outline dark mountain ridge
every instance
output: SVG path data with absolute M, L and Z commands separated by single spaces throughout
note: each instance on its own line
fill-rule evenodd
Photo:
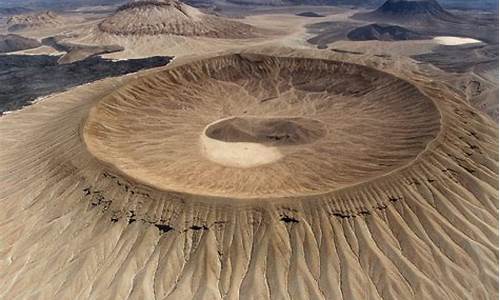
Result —
M 375 23 L 356 28 L 349 32 L 347 36 L 350 40 L 357 41 L 365 41 L 372 40 L 389 41 L 412 40 L 424 39 L 428 37 L 403 27 L 395 25 L 379 24 Z
M 426 24 L 439 22 L 443 21 L 448 22 L 459 22 L 459 18 L 458 18 L 444 9 L 436 0 L 389 0 L 374 11 L 368 13 L 358 14 L 353 17 L 356 19 L 361 19 L 366 20 L 392 23 L 396 22 L 406 24 Z
M 11 34 L 3 35 L 0 34 L 0 53 L 4 53 L 35 48 L 41 46 L 41 43 L 37 40 L 20 36 L 20 35 Z

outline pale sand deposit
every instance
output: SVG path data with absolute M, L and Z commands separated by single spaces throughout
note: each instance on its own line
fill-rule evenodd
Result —
M 269 146 L 264 144 L 253 142 L 228 142 L 219 140 L 219 139 L 210 137 L 207 132 L 211 127 L 227 120 L 231 120 L 232 117 L 219 120 L 207 125 L 200 136 L 201 148 L 201 154 L 210 160 L 221 165 L 231 167 L 246 168 L 258 166 L 274 162 L 282 158 L 284 156 L 277 147 Z
M 201 139 L 203 154 L 210 160 L 224 166 L 242 168 L 249 168 L 271 163 L 276 161 L 283 157 L 282 153 L 275 147 L 271 147 L 256 143 L 238 142 L 232 143 L 222 142 L 209 138 L 202 134 Z
M 434 41 L 439 44 L 451 46 L 468 44 L 481 43 L 481 41 L 476 39 L 470 38 L 461 37 L 445 36 L 437 36 L 439 37 L 434 37 L 433 40 Z
M 406 60 L 392 61 L 374 57 L 354 58 L 325 51 L 303 51 L 269 48 L 257 48 L 246 50 L 270 56 L 226 55 L 199 61 L 180 57 L 160 72 L 148 71 L 143 79 L 132 77 L 108 79 L 62 93 L 0 119 L 0 232 L 0 298 L 81 299 L 492 299 L 498 297 L 498 126 L 466 103 L 465 99 Z M 225 117 L 245 114 L 286 117 L 284 125 L 294 116 L 326 122 L 329 131 L 317 133 L 313 122 L 299 121 L 287 133 L 308 132 L 300 138 L 281 138 L 271 142 L 261 139 L 268 134 L 268 126 L 239 123 L 223 127 L 224 136 L 212 131 L 211 136 L 228 143 L 243 140 L 280 148 L 284 158 L 252 168 L 228 167 L 209 160 L 201 151 L 199 138 L 207 124 Z M 284 136 L 279 129 L 271 139 Z

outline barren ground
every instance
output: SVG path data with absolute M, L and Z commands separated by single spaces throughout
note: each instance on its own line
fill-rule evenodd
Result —
M 108 58 L 124 59 L 163 55 L 177 56 L 168 66 L 98 81 L 57 94 L 0 118 L 0 298 L 79 299 L 483 299 L 498 298 L 498 126 L 492 118 L 473 106 L 473 87 L 463 88 L 473 74 L 481 74 L 481 95 L 499 88 L 490 75 L 495 71 L 481 66 L 472 73 L 447 72 L 446 68 L 414 60 L 409 55 L 440 54 L 443 46 L 432 41 L 382 42 L 356 42 L 341 40 L 326 43 L 322 50 L 308 40 L 317 36 L 310 26 L 321 18 L 300 17 L 294 14 L 268 11 L 237 20 L 268 31 L 262 36 L 241 40 L 163 35 L 127 37 L 97 32 L 95 25 L 103 16 L 98 13 L 75 24 L 24 32 L 26 36 L 38 38 L 67 34 L 64 41 L 86 45 L 120 45 L 124 51 L 103 55 Z M 349 21 L 350 10 L 321 11 L 326 22 Z M 493 55 L 482 48 L 475 51 L 471 61 Z

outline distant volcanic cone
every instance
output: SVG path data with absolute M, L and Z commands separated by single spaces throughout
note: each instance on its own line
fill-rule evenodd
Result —
M 11 17 L 7 20 L 8 30 L 11 31 L 16 31 L 20 30 L 45 27 L 62 25 L 65 21 L 64 18 L 51 11 L 46 11 L 30 14 L 16 15 Z
M 249 25 L 215 16 L 205 14 L 193 7 L 187 5 L 175 0 L 146 0 L 144 1 L 133 1 L 118 8 L 116 12 L 98 25 L 99 29 L 103 32 L 120 35 L 147 35 L 166 34 L 186 36 L 202 36 L 218 38 L 242 38 L 255 36 L 257 30 L 253 27 Z
M 369 13 L 355 15 L 353 18 L 377 21 L 383 21 L 410 24 L 417 24 L 432 23 L 438 21 L 443 21 L 456 22 L 457 18 L 453 15 L 445 10 L 436 0 L 387 0 L 384 4 L 374 11 Z

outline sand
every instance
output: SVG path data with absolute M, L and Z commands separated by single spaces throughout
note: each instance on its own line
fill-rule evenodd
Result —
M 254 167 L 274 162 L 284 157 L 277 147 L 269 146 L 261 143 L 244 141 L 244 138 L 239 141 L 233 141 L 229 142 L 215 135 L 211 132 L 213 128 L 223 123 L 232 121 L 233 117 L 221 119 L 207 125 L 200 135 L 201 149 L 201 155 L 216 163 L 224 166 L 242 168 L 247 168 Z M 227 137 L 223 129 L 221 132 L 223 137 Z
M 81 299 L 489 299 L 498 297 L 498 126 L 467 103 L 464 98 L 406 60 L 391 61 L 385 58 L 348 56 L 324 51 L 307 51 L 259 47 L 245 51 L 271 56 L 236 56 L 228 52 L 217 58 L 180 58 L 162 70 L 142 73 L 145 77 L 136 81 L 137 75 L 108 79 L 62 93 L 0 119 L 0 206 L 2 241 L 0 248 L 0 298 Z M 326 118 L 340 110 L 351 123 L 368 125 L 351 133 L 328 135 L 311 144 L 291 145 L 318 155 L 331 148 L 315 150 L 316 143 L 337 143 L 345 149 L 316 163 L 327 169 L 339 161 L 347 164 L 325 177 L 320 168 L 304 172 L 299 159 L 314 160 L 301 152 L 296 161 L 288 152 L 283 159 L 253 168 L 232 168 L 208 161 L 196 142 L 207 125 L 259 98 L 243 89 L 260 82 L 259 93 L 287 92 L 290 97 L 280 97 L 273 108 L 288 115 Z M 205 167 L 178 174 L 191 193 L 151 186 L 151 174 L 182 166 L 194 166 L 201 162 Z M 334 70 L 347 81 L 338 89 L 325 90 L 326 83 L 299 91 L 300 80 Z M 275 64 L 284 64 L 283 71 L 310 65 L 311 72 L 302 71 L 287 84 L 281 81 Z M 271 166 L 277 167 L 275 190 L 251 190 L 251 186 L 265 185 L 271 177 L 264 171 Z M 263 116 L 271 112 L 272 100 L 245 106 Z M 215 72 L 217 67 L 228 68 L 230 64 L 245 67 L 248 73 Z M 231 85 L 224 76 L 215 81 L 202 73 L 242 76 Z M 254 179 L 234 186 L 236 169 Z M 198 119 L 174 118 L 177 114 L 198 112 Z M 368 93 L 355 89 L 375 83 L 380 88 Z M 320 194 L 305 193 L 315 182 L 321 183 Z M 328 123 L 337 126 L 350 123 L 333 117 Z M 252 80 L 252 74 L 259 74 L 256 68 L 271 76 Z M 348 156 L 364 148 L 368 149 L 365 157 Z M 142 183 L 136 177 L 141 171 L 147 175 Z M 98 149 L 89 144 L 89 138 L 100 144 Z M 360 182 L 354 171 L 367 175 Z M 393 153 L 382 148 L 401 147 Z M 193 183 L 205 183 L 197 191 Z M 191 85 L 185 90 L 177 82 Z M 210 195 L 209 191 L 218 191 L 218 196 Z
M 202 145 L 202 152 L 204 156 L 213 162 L 224 166 L 240 168 L 248 168 L 268 164 L 276 161 L 282 158 L 283 154 L 275 147 L 266 146 L 258 143 L 238 142 L 231 143 L 218 141 L 207 137 L 205 134 L 200 137 Z
M 461 37 L 445 36 L 437 36 L 439 37 L 434 37 L 433 40 L 434 41 L 439 44 L 444 45 L 451 46 L 468 44 L 483 43 L 477 39 Z

